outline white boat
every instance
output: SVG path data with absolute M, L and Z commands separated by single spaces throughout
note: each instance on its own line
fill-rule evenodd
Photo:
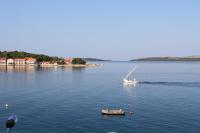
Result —
M 103 114 L 101 115 L 125 115 L 125 111 L 121 109 L 111 109 L 113 110 L 107 109 L 102 109 L 101 113 Z
M 130 79 L 131 74 L 135 71 L 137 67 L 134 67 L 126 76 L 123 80 L 124 84 L 134 84 L 135 85 L 139 83 L 139 82 L 136 78 Z

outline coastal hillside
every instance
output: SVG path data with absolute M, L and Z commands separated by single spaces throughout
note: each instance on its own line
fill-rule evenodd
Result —
M 188 56 L 184 57 L 150 57 L 144 58 L 130 60 L 133 61 L 200 61 L 200 56 Z
M 64 64 L 64 58 L 59 57 L 55 56 L 49 56 L 44 54 L 40 54 L 30 53 L 22 51 L 0 51 L 0 57 L 3 58 L 1 57 L 6 58 L 14 58 L 12 59 L 19 58 L 24 58 L 29 57 L 36 58 L 38 62 L 47 61 L 54 62 L 58 62 L 60 64 Z
M 34 63 L 32 61 L 32 64 L 37 64 L 36 63 L 36 62 L 45 65 L 43 64 L 48 65 L 56 65 L 54 64 L 65 65 L 69 64 L 78 65 L 78 64 L 85 65 L 86 63 L 86 61 L 84 59 L 80 58 L 67 58 L 65 59 L 61 57 L 45 55 L 46 54 L 40 54 L 30 53 L 22 51 L 0 51 L 0 58 L 3 58 L 1 64 L 5 65 L 8 64 L 8 60 L 12 60 L 12 62 L 11 64 L 16 64 L 17 60 L 23 60 L 23 62 L 22 64 L 26 64 L 27 62 L 25 63 L 25 60 L 30 57 L 30 58 L 34 60 Z M 15 63 L 14 62 L 15 59 Z

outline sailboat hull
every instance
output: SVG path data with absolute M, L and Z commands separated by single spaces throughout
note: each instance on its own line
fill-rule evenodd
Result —
M 140 82 L 137 80 L 131 80 L 123 79 L 124 84 L 136 84 Z

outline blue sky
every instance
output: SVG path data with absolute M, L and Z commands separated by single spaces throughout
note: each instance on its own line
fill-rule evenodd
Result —
M 143 57 L 152 56 L 177 56 L 200 55 L 200 1 L 196 0 L 0 0 L 0 50 L 19 50 L 23 51 L 68 57 L 92 57 L 116 60 L 126 60 Z

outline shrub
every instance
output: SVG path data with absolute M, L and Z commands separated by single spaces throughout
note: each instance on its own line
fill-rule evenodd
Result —
M 72 63 L 73 64 L 86 64 L 86 61 L 80 58 L 73 58 Z

